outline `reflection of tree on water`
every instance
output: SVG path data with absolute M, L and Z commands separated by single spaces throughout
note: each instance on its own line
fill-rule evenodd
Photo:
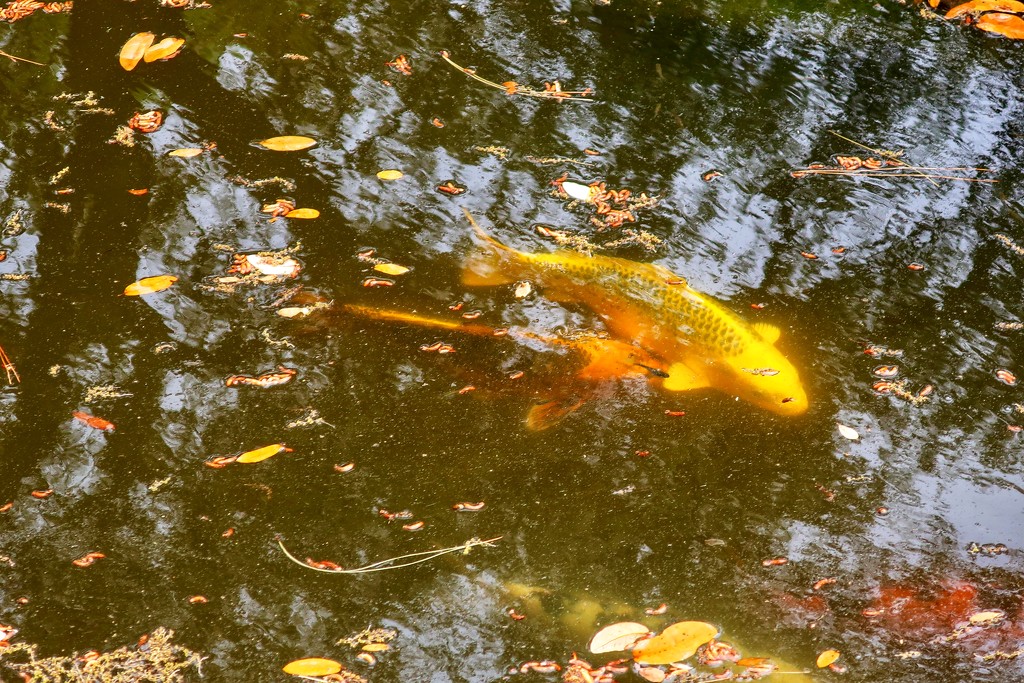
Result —
M 30 234 L 39 236 L 34 269 L 21 309 L 27 312 L 20 337 L 9 319 L 4 342 L 13 352 L 23 380 L 11 402 L 15 418 L 4 427 L 2 497 L 14 500 L 22 527 L 7 550 L 22 565 L 65 563 L 64 556 L 102 547 L 120 566 L 102 597 L 67 582 L 62 570 L 21 573 L 9 590 L 30 594 L 40 610 L 57 609 L 63 616 L 58 642 L 77 630 L 106 637 L 109 626 L 96 619 L 97 599 L 119 613 L 115 629 L 152 628 L 148 614 L 122 614 L 114 584 L 138 596 L 160 615 L 173 611 L 178 598 L 196 588 L 186 578 L 153 581 L 152 567 L 176 559 L 206 533 L 206 522 L 197 526 L 189 504 L 177 509 L 144 490 L 168 485 L 182 456 L 194 457 L 190 432 L 211 419 L 215 405 L 193 405 L 194 415 L 162 410 L 179 379 L 165 356 L 153 353 L 154 345 L 177 338 L 180 352 L 195 344 L 193 326 L 182 327 L 180 320 L 206 324 L 184 291 L 178 306 L 152 305 L 114 295 L 158 262 L 170 271 L 189 271 L 189 253 L 165 253 L 153 260 L 154 235 L 163 235 L 167 247 L 178 241 L 166 207 L 184 197 L 130 197 L 127 189 L 156 186 L 159 193 L 176 193 L 166 171 L 155 164 L 148 142 L 140 139 L 133 150 L 107 143 L 115 129 L 145 102 L 188 115 L 191 136 L 218 141 L 223 164 L 238 175 L 258 177 L 268 166 L 248 144 L 251 136 L 275 133 L 275 126 L 242 94 L 223 90 L 202 60 L 190 53 L 130 74 L 117 67 L 116 55 L 127 37 L 142 29 L 170 35 L 190 34 L 180 10 L 163 10 L 148 2 L 105 3 L 83 0 L 75 5 L 64 53 L 53 53 L 66 70 L 54 85 L 50 71 L 15 71 L 10 79 L 29 92 L 40 82 L 44 91 L 94 95 L 99 107 L 113 109 L 114 115 L 79 113 L 53 119 L 68 131 L 37 130 L 19 137 L 8 191 L 16 191 L 15 205 L 28 206 Z M 113 381 L 133 395 L 130 399 L 95 407 L 116 416 L 118 432 L 105 437 L 70 420 L 85 387 Z M 326 198 L 330 193 L 321 180 L 293 158 L 275 157 L 274 172 L 298 179 L 305 189 Z M 49 507 L 34 509 L 28 501 L 28 489 L 55 488 Z M 75 193 L 57 199 L 68 204 L 67 212 L 42 207 L 56 187 L 72 187 Z M 217 559 L 200 561 L 214 574 L 225 569 Z M 42 111 L 24 111 L 21 121 L 42 121 Z M 64 166 L 69 170 L 55 187 L 48 179 Z M 147 538 L 151 533 L 165 536 L 166 547 Z M 164 376 L 167 384 L 149 381 Z M 142 93 L 142 84 L 155 88 Z
M 499 584 L 518 579 L 552 587 L 557 603 L 581 587 L 598 606 L 670 603 L 675 616 L 720 622 L 745 642 L 805 657 L 825 634 L 874 633 L 855 613 L 872 605 L 867 585 L 915 585 L 906 598 L 942 610 L 944 590 L 912 570 L 961 577 L 968 541 L 1014 541 L 1019 467 L 1002 421 L 1014 396 L 990 377 L 995 366 L 1012 368 L 1015 336 L 992 334 L 991 323 L 1016 317 L 1019 266 L 985 238 L 986 224 L 1011 229 L 1019 172 L 1006 171 L 1003 202 L 986 189 L 793 183 L 787 170 L 837 152 L 824 130 L 841 122 L 871 144 L 904 145 L 919 162 L 943 155 L 1012 169 L 1020 157 L 1016 69 L 1000 69 L 998 45 L 977 52 L 961 29 L 939 42 L 904 32 L 905 18 L 864 13 L 863 21 L 816 13 L 718 22 L 714 4 L 633 28 L 618 15 L 558 9 L 555 24 L 547 8 L 474 6 L 404 14 L 376 4 L 323 10 L 309 23 L 287 23 L 276 9 L 245 18 L 235 29 L 138 2 L 109 7 L 83 0 L 72 18 L 62 90 L 98 93 L 116 117 L 80 117 L 63 152 L 61 135 L 38 130 L 22 142 L 7 189 L 37 210 L 49 198 L 48 178 L 68 164 L 71 214 L 34 211 L 29 235 L 40 235 L 36 281 L 4 284 L 28 317 L 7 316 L 1 339 L 25 380 L 8 398 L 18 419 L 4 425 L 4 481 L 18 535 L 2 549 L 18 562 L 5 591 L 31 594 L 35 610 L 62 618 L 62 624 L 28 623 L 56 647 L 129 642 L 159 621 L 178 628 L 184 643 L 265 676 L 289 650 L 336 640 L 355 618 L 403 620 L 396 669 L 457 680 L 469 671 L 501 673 L 506 657 L 558 656 L 583 641 L 563 634 L 551 652 L 532 651 L 552 633 L 531 619 L 510 626 Z M 147 303 L 113 297 L 125 284 L 159 267 L 194 282 L 225 265 L 210 243 L 278 249 L 266 239 L 292 239 L 282 222 L 241 230 L 275 189 L 243 193 L 222 180 L 226 175 L 295 177 L 305 200 L 326 214 L 303 237 L 306 275 L 338 298 L 377 302 L 348 279 L 346 244 L 363 239 L 418 260 L 421 275 L 388 305 L 446 304 L 466 238 L 449 197 L 427 191 L 416 199 L 364 181 L 380 168 L 402 166 L 411 181 L 457 179 L 473 212 L 490 211 L 505 235 L 535 219 L 562 225 L 576 219 L 545 195 L 560 170 L 529 166 L 520 154 L 567 155 L 585 143 L 606 151 L 591 172 L 669 196 L 647 225 L 669 243 L 658 259 L 742 305 L 762 301 L 790 323 L 815 375 L 823 412 L 797 433 L 734 406 L 696 401 L 684 419 L 662 422 L 641 401 L 602 412 L 578 429 L 525 436 L 509 404 L 442 403 L 434 389 L 457 390 L 406 347 L 388 350 L 378 336 L 326 331 L 321 345 L 297 339 L 295 394 L 223 394 L 219 373 L 268 370 L 284 354 L 252 343 L 255 308 L 180 287 Z M 378 580 L 326 585 L 281 571 L 261 543 L 280 528 L 319 550 L 398 554 L 441 540 L 451 523 L 430 507 L 487 498 L 480 522 L 496 533 L 516 530 L 508 551 Z M 116 68 L 117 49 L 136 30 L 193 38 L 186 23 L 276 36 L 281 50 L 318 51 L 315 69 L 275 68 L 238 39 L 221 57 L 220 79 L 191 49 L 211 50 L 198 39 L 177 59 L 126 74 Z M 194 473 L 200 459 L 292 437 L 252 428 L 316 394 L 338 436 L 319 451 L 311 437 L 286 482 L 274 469 Z M 428 55 L 444 46 L 493 73 L 595 84 L 602 103 L 576 110 L 483 94 Z M 864 340 L 907 348 L 906 376 L 938 386 L 928 406 L 908 406 L 870 394 Z M 316 155 L 268 157 L 248 141 L 286 131 L 280 111 L 300 112 L 288 122 L 340 139 L 327 164 Z M 155 88 L 140 97 L 172 114 L 163 131 L 128 152 L 104 143 L 138 106 L 130 91 L 142 83 Z M 70 422 L 83 386 L 113 381 L 135 395 L 128 401 L 95 406 L 120 427 L 109 438 Z M 225 170 L 154 161 L 147 149 L 180 127 L 191 144 L 216 140 Z M 5 101 L 4 140 L 41 115 L 39 87 L 52 73 L 20 67 L 10 76 L 25 95 Z M 841 580 L 823 594 L 831 612 L 811 631 L 802 617 L 776 632 L 765 601 L 790 593 L 789 615 L 819 604 L 809 586 L 826 574 Z M 978 558 L 976 604 L 1016 614 L 1013 598 L 980 582 L 1019 575 L 1019 557 Z M 412 541 L 376 519 L 372 508 L 395 500 L 437 515 Z M 878 435 L 877 447 L 833 443 L 828 436 L 836 411 L 866 434 Z M 359 462 L 352 479 L 328 480 L 319 467 L 341 457 Z M 110 561 L 69 576 L 70 558 L 103 549 Z M 199 582 L 218 586 L 205 612 L 183 608 Z M 405 82 L 382 66 L 402 51 L 410 55 L 414 74 Z M 920 671 L 864 662 L 865 676 L 908 677 Z M 941 678 L 971 659 L 955 655 L 956 663 L 926 657 L 927 671 Z M 483 296 L 479 305 L 520 323 L 530 315 Z M 510 161 L 467 151 L 491 143 L 516 149 Z M 798 250 L 827 254 L 836 243 L 848 254 L 807 264 Z M 27 489 L 57 486 L 54 498 L 25 504 Z M 122 190 L 157 184 L 160 191 L 140 200 Z M 726 170 L 713 185 L 699 179 L 709 166 Z M 169 338 L 179 345 L 169 356 L 149 351 Z M 784 568 L 763 568 L 763 558 L 791 556 Z M 612 12 L 633 13 L 639 3 L 616 2 Z M 928 264 L 923 274 L 907 273 L 911 260 Z M 880 504 L 893 510 L 884 520 L 871 515 Z M 815 485 L 837 493 L 830 503 Z

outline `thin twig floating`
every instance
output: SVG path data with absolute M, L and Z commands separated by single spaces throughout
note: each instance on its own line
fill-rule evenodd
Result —
M 20 383 L 20 377 L 17 372 L 13 363 L 2 347 L 0 347 L 0 366 L 2 366 L 6 373 L 8 383 L 11 384 Z
M 35 65 L 40 66 L 46 66 L 45 64 L 24 58 L 19 57 L 8 53 L 4 51 L 0 50 L 0 57 L 5 57 L 13 61 L 18 61 Z
M 912 165 L 900 159 L 904 152 L 872 148 L 833 131 L 828 132 L 845 141 L 869 151 L 878 156 L 863 158 L 856 156 L 835 156 L 834 160 L 836 165 L 831 167 L 823 164 L 812 164 L 805 168 L 793 170 L 790 175 L 795 178 L 801 178 L 811 175 L 826 175 L 839 176 L 924 178 L 937 187 L 936 180 L 955 180 L 980 183 L 997 183 L 997 179 L 977 178 L 959 175 L 949 175 L 953 172 L 993 173 L 993 169 L 965 167 L 925 167 Z
M 896 152 L 889 150 L 885 150 L 875 149 L 830 130 L 829 133 L 833 135 L 869 151 L 880 155 L 893 165 L 898 165 L 907 166 L 906 162 L 902 162 L 899 158 L 903 156 L 903 151 Z M 929 182 L 935 187 L 939 187 L 938 183 L 932 178 L 928 178 Z
M 997 179 L 984 179 L 922 173 L 910 173 L 888 172 L 881 170 L 871 170 L 863 169 L 855 171 L 849 171 L 842 169 L 829 169 L 803 169 L 790 173 L 794 177 L 800 178 L 809 175 L 822 175 L 868 177 L 908 177 L 932 179 L 959 180 L 967 182 L 988 183 L 998 183 Z M 915 167 L 904 166 L 897 170 L 915 170 Z
M 276 539 L 280 548 L 289 560 L 307 569 L 322 572 L 336 574 L 358 574 L 375 572 L 401 568 L 429 561 L 444 555 L 460 552 L 467 554 L 471 548 L 479 546 L 493 547 L 494 543 L 504 537 L 500 536 L 484 540 L 473 538 L 463 544 L 452 547 L 408 554 L 380 561 L 354 569 L 334 568 L 316 567 L 312 560 L 304 562 L 300 560 L 287 550 L 280 538 Z
M 447 51 L 441 51 L 440 56 L 450 65 L 474 79 L 491 87 L 504 91 L 509 95 L 520 95 L 548 99 L 583 101 L 594 101 L 588 95 L 594 93 L 590 87 L 582 91 L 567 91 L 562 89 L 561 85 L 557 80 L 551 83 L 545 82 L 544 90 L 536 90 L 519 84 L 513 81 L 507 81 L 503 83 L 498 83 L 484 78 L 476 74 L 475 70 L 467 67 L 463 67 L 453 61 Z

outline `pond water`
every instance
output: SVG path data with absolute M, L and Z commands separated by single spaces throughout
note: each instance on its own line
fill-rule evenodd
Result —
M 334 658 L 372 681 L 493 681 L 527 660 L 567 660 L 603 624 L 636 619 L 656 630 L 681 619 L 711 621 L 744 655 L 772 656 L 790 671 L 814 670 L 817 653 L 835 647 L 851 681 L 1020 681 L 1023 658 L 979 658 L 1024 647 L 1024 449 L 1024 391 L 997 378 L 999 369 L 1021 375 L 1024 245 L 1023 46 L 895 3 L 562 1 L 256 3 L 220 0 L 197 10 L 80 0 L 70 14 L 37 14 L 2 29 L 0 49 L 46 66 L 3 61 L 0 73 L 0 215 L 4 220 L 0 340 L 21 378 L 1 393 L 0 500 L 14 505 L 0 516 L 0 619 L 45 656 L 117 648 L 162 625 L 203 656 L 205 681 L 284 680 L 283 664 L 306 655 Z M 354 304 L 460 323 L 464 312 L 481 311 L 476 324 L 556 338 L 560 331 L 605 329 L 591 307 L 546 297 L 542 280 L 521 300 L 509 286 L 465 288 L 459 271 L 474 245 L 463 207 L 499 240 L 532 253 L 556 248 L 537 225 L 620 244 L 601 253 L 662 265 L 747 319 L 780 327 L 779 347 L 799 370 L 811 402 L 806 415 L 781 417 L 716 391 L 663 393 L 639 380 L 615 384 L 546 431 L 529 431 L 523 421 L 531 405 L 570 383 L 575 370 L 556 344 L 526 337 L 499 339 L 360 316 Z M 551 182 L 562 177 L 658 197 L 621 227 L 595 228 L 593 207 L 556 196 Z M 960 178 L 793 176 L 791 171 L 844 156 L 873 157 L 853 142 L 903 153 L 902 161 Z M 291 248 L 304 267 L 296 279 L 216 291 L 234 253 Z M 365 575 L 320 574 L 288 561 L 274 539 L 297 555 L 356 567 L 382 559 L 501 536 L 495 544 L 407 568 Z M 179 57 L 122 70 L 117 52 L 139 31 L 186 38 Z M 491 81 L 594 91 L 585 102 L 510 95 L 464 75 L 438 56 L 441 50 Z M 338 641 L 370 625 L 399 631 L 371 669 Z M 161 110 L 164 124 L 129 147 L 108 142 L 134 112 Z M 291 383 L 268 389 L 224 386 L 228 375 L 272 373 L 279 365 L 298 370 Z M 204 461 L 280 442 L 294 450 L 259 463 L 207 468 Z M 306 152 L 272 152 L 252 142 L 278 135 L 309 135 L 319 144 Z M 134 280 L 163 273 L 180 279 L 168 290 L 138 298 L 120 294 Z M 376 257 L 409 267 L 390 287 L 364 287 Z M 270 220 L 260 207 L 285 197 L 319 218 Z M 957 625 L 982 608 L 1006 612 L 1002 622 L 972 634 Z M 873 390 L 881 365 L 899 365 L 896 391 Z M 303 320 L 283 318 L 275 308 L 331 302 Z M 111 420 L 117 430 L 104 432 L 71 417 L 74 410 Z M 86 569 L 71 564 L 89 551 L 107 556 Z M 387 521 L 379 510 L 412 510 L 414 519 Z M 457 348 L 453 355 L 420 351 L 438 340 Z M 480 501 L 481 512 L 454 512 L 453 503 Z M 191 159 L 167 153 L 217 143 Z M 435 189 L 447 180 L 467 190 L 456 197 Z M 411 75 L 385 65 L 407 55 Z M 402 170 L 398 181 L 378 180 L 382 169 Z M 860 439 L 845 439 L 836 423 L 855 428 Z M 840 679 L 827 669 L 802 680 Z M 903 353 L 872 357 L 869 346 Z

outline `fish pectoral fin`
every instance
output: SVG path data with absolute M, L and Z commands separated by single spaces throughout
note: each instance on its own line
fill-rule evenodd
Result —
M 585 403 L 585 399 L 573 398 L 561 398 L 552 400 L 534 406 L 527 412 L 526 425 L 532 431 L 543 431 L 556 425 L 579 408 Z
M 654 377 L 666 379 L 670 377 L 669 372 L 660 368 L 640 363 L 636 363 L 636 365 L 644 369 L 649 374 Z
M 668 370 L 668 377 L 664 379 L 662 385 L 665 390 L 672 391 L 687 391 L 709 387 L 710 385 L 706 377 L 693 371 L 693 370 L 683 363 L 673 363 Z
M 774 344 L 781 336 L 781 330 L 776 326 L 760 322 L 752 325 L 753 329 L 767 342 L 770 344 Z

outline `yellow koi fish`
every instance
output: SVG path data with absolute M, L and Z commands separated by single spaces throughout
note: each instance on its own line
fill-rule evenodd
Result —
M 500 331 L 484 325 L 456 322 L 400 311 L 347 304 L 338 307 L 343 314 L 372 320 L 397 323 L 482 337 L 507 337 L 516 341 L 562 352 L 564 356 L 550 374 L 527 378 L 520 387 L 542 397 L 542 402 L 529 410 L 526 420 L 528 428 L 538 431 L 552 427 L 592 398 L 597 398 L 615 381 L 634 378 L 657 382 L 668 376 L 663 363 L 640 348 L 611 338 L 585 334 L 563 337 L 546 336 L 515 328 Z
M 614 337 L 631 342 L 667 364 L 668 377 L 661 384 L 668 391 L 683 391 L 711 387 L 783 416 L 802 415 L 808 408 L 808 398 L 795 367 L 774 345 L 781 333 L 778 328 L 762 323 L 749 323 L 717 301 L 689 287 L 685 279 L 660 266 L 598 255 L 590 256 L 571 251 L 533 254 L 512 249 L 486 234 L 466 211 L 479 246 L 465 263 L 462 280 L 466 286 L 501 285 L 528 278 L 543 286 L 543 295 L 558 302 L 581 302 L 600 317 Z

